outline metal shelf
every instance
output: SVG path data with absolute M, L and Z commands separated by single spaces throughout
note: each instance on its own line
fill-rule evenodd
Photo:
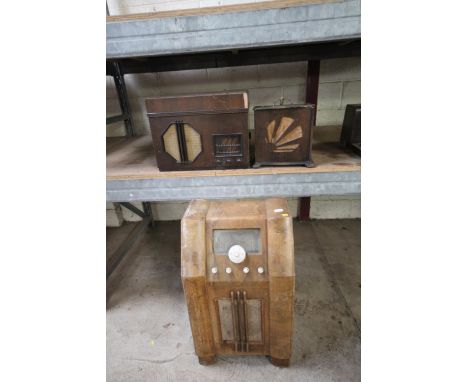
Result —
M 360 158 L 351 152 L 342 150 L 337 143 L 316 143 L 313 148 L 313 157 L 316 164 L 316 168 L 294 167 L 267 167 L 255 169 L 191 171 L 160 172 L 156 166 L 150 135 L 131 138 L 108 138 L 107 167 L 107 202 L 136 201 L 167 201 L 188 200 L 200 198 L 215 199 L 278 197 L 301 197 L 315 195 L 351 195 L 360 193 Z
M 324 0 L 310 3 L 289 1 L 252 4 L 248 6 L 237 6 L 182 11 L 165 12 L 146 15 L 136 15 L 107 17 L 107 59 L 169 55 L 243 49 L 302 44 L 306 43 L 343 40 L 360 38 L 360 23 L 361 17 L 360 0 L 348 0 L 336 1 Z

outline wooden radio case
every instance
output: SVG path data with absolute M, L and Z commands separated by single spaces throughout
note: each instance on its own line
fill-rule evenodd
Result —
M 310 104 L 303 105 L 292 105 L 260 107 L 254 107 L 255 133 L 255 160 L 254 169 L 263 165 L 304 165 L 307 167 L 314 167 L 311 151 L 312 135 L 312 127 L 315 123 L 315 106 Z
M 181 273 L 196 353 L 201 364 L 215 363 L 215 355 L 269 355 L 272 363 L 278 366 L 288 366 L 292 349 L 292 329 L 295 281 L 293 227 L 286 200 L 276 198 L 267 200 L 221 201 L 194 200 L 190 204 L 181 222 Z
M 343 147 L 352 149 L 355 152 L 360 155 L 361 153 L 361 104 L 348 104 L 346 107 L 345 114 L 343 122 L 341 135 L 340 139 L 340 143 Z
M 246 93 L 225 93 L 223 94 L 214 94 L 152 98 L 146 100 L 146 105 L 158 167 L 161 171 L 227 168 L 247 168 L 249 164 L 248 119 L 248 99 Z

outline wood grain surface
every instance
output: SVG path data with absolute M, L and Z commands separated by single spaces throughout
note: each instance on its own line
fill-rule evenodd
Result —
M 248 100 L 247 93 L 213 93 L 179 96 L 159 97 L 146 99 L 146 105 L 157 164 L 161 171 L 179 171 L 242 168 L 249 168 Z M 190 140 L 186 130 L 191 130 L 198 139 L 196 147 L 190 145 Z M 170 139 L 166 139 L 168 134 L 172 134 L 168 127 L 173 130 L 172 145 L 170 145 Z M 195 157 L 191 158 L 187 155 L 192 150 L 196 151 Z M 231 151 L 235 147 L 234 153 Z
M 270 9 L 290 7 L 311 4 L 332 3 L 343 2 L 343 0 L 276 0 L 257 3 L 252 0 L 252 3 L 207 7 L 188 9 L 164 11 L 160 12 L 140 13 L 124 15 L 109 16 L 105 17 L 107 22 L 140 20 L 170 17 L 176 17 L 202 15 L 236 12 L 251 11 L 266 9 Z
M 291 355 L 295 276 L 294 261 L 294 245 L 292 219 L 285 199 L 271 198 L 266 200 L 218 201 L 192 200 L 181 222 L 181 273 L 196 353 L 201 364 L 211 363 L 213 355 L 271 355 L 273 364 L 288 366 Z M 225 253 L 214 253 L 212 238 L 215 230 L 257 228 L 261 230 L 262 250 L 257 253 L 252 252 L 239 264 L 232 263 Z M 255 313 L 247 308 L 255 303 L 259 306 Z M 265 267 L 265 273 L 255 273 L 259 266 Z M 243 273 L 242 267 L 248 267 L 252 272 Z M 252 336 L 252 330 L 255 331 L 255 341 L 248 341 Z M 233 270 L 228 274 L 222 271 L 228 267 Z M 220 271 L 213 273 L 209 271 L 214 268 Z M 225 309 L 220 310 L 220 300 Z
M 151 135 L 127 138 L 120 137 L 116 138 L 107 138 L 107 154 L 106 158 L 107 180 L 143 179 L 162 178 L 194 177 L 199 176 L 221 176 L 269 174 L 307 173 L 360 171 L 361 165 L 361 158 L 350 151 L 346 151 L 339 147 L 338 140 L 334 142 L 313 142 L 312 149 L 312 157 L 317 167 L 309 168 L 298 166 L 276 167 L 262 167 L 258 169 L 205 170 L 187 171 L 174 171 L 160 172 L 157 166 L 153 150 Z

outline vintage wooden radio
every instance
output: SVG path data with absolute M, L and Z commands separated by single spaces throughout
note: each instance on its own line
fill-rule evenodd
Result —
M 253 167 L 258 167 L 262 165 L 304 165 L 308 167 L 314 167 L 311 153 L 312 131 L 312 127 L 315 123 L 315 106 L 310 104 L 303 105 L 292 105 L 260 107 L 254 107 L 255 135 L 255 163 Z
M 269 355 L 272 363 L 279 366 L 288 366 L 291 355 L 295 275 L 292 219 L 289 213 L 286 200 L 276 198 L 267 200 L 225 201 L 196 200 L 191 202 L 182 220 L 181 229 L 181 273 L 196 353 L 201 364 L 209 364 L 215 362 L 215 355 Z
M 352 149 L 354 151 L 359 154 L 361 153 L 361 104 L 348 104 L 346 107 L 345 114 L 343 122 L 341 135 L 340 139 L 340 143 L 343 147 Z
M 158 167 L 162 171 L 226 168 L 245 168 L 249 166 L 248 117 L 248 99 L 246 93 L 226 93 L 220 94 L 162 97 L 147 99 L 146 104 Z

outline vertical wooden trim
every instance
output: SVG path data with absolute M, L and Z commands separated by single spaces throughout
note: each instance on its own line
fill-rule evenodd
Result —
M 270 322 L 270 353 L 271 357 L 284 360 L 289 360 L 291 356 L 292 352 L 293 313 L 294 309 L 294 299 L 295 277 L 270 277 L 269 289 L 270 299 L 270 310 L 269 314 Z
M 290 276 L 295 276 L 294 255 L 294 242 L 292 218 L 289 213 L 286 200 L 282 199 L 272 199 L 265 200 L 267 215 L 267 228 L 268 246 L 267 251 L 268 261 L 267 259 L 269 269 L 268 273 L 269 277 Z M 283 213 L 275 212 L 275 209 L 282 209 Z M 288 216 L 282 216 L 283 214 Z
M 306 93 L 306 103 L 312 104 L 316 106 L 313 111 L 314 115 L 313 117 L 314 125 L 316 120 L 317 105 L 318 95 L 319 79 L 320 69 L 320 60 L 309 60 L 307 68 Z M 300 197 L 299 200 L 297 217 L 298 215 L 298 220 L 310 220 L 310 197 Z
M 209 206 L 210 202 L 205 200 L 192 200 L 181 221 L 181 274 L 182 278 L 206 276 L 206 258 L 205 219 Z
M 211 357 L 215 355 L 215 349 L 213 337 L 212 327 L 209 310 L 209 306 L 206 288 L 206 281 L 205 277 L 195 277 L 191 278 L 183 278 L 183 288 L 187 304 L 194 345 L 196 354 L 200 357 Z

